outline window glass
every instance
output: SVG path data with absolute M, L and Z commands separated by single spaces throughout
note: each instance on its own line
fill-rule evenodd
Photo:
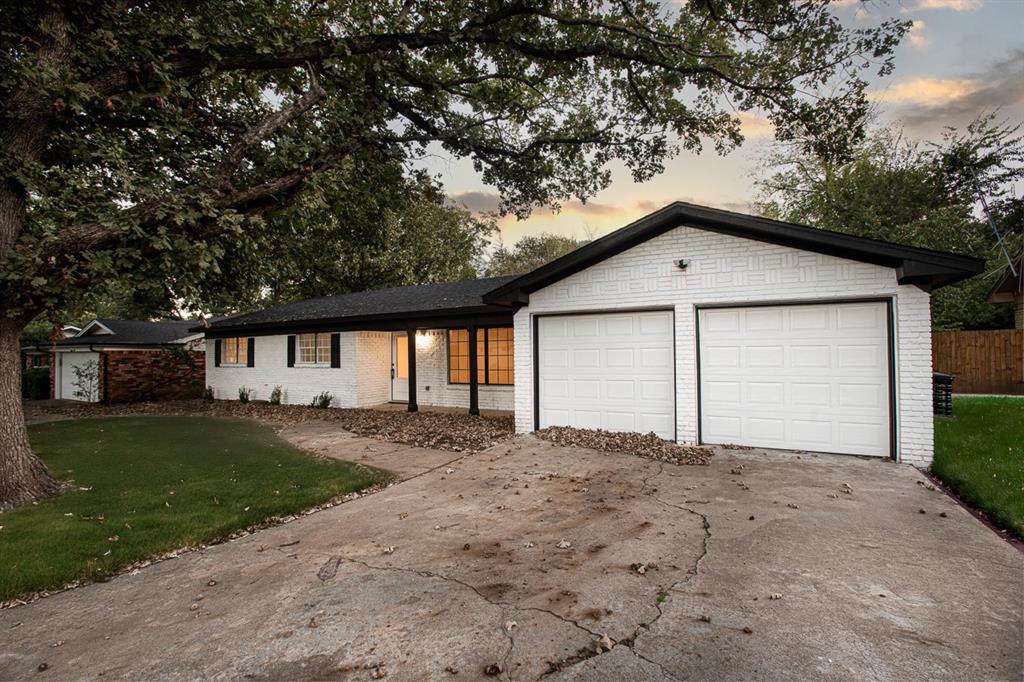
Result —
M 316 362 L 325 364 L 329 364 L 331 360 L 331 346 L 330 348 L 331 337 L 330 333 L 316 333 Z
M 298 362 L 305 364 L 312 364 L 316 362 L 316 334 L 308 333 L 297 335 Z
M 226 338 L 222 340 L 221 351 L 221 360 L 222 364 L 247 364 L 248 358 L 248 338 Z
M 479 328 L 476 341 L 477 345 L 478 383 L 485 385 L 512 385 L 514 381 L 513 365 L 514 361 L 513 328 Z M 468 330 L 462 329 L 449 330 L 448 340 L 449 382 L 455 384 L 469 384 L 469 339 Z

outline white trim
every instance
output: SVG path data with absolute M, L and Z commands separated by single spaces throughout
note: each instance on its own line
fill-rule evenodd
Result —
M 94 326 L 101 328 L 103 330 L 99 335 L 114 335 L 113 331 L 101 323 L 96 319 L 94 319 L 87 324 L 76 334 L 71 338 L 75 338 L 83 336 Z

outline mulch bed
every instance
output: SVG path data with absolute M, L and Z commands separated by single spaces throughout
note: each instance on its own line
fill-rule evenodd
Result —
M 582 429 L 554 426 L 536 431 L 535 436 L 562 446 L 569 446 L 629 454 L 659 461 L 682 465 L 707 465 L 714 451 L 705 447 L 684 446 L 662 439 L 652 432 L 645 434 Z
M 27 421 L 43 421 L 48 414 L 68 418 L 140 415 L 186 415 L 247 418 L 279 426 L 284 426 L 311 421 L 328 421 L 337 423 L 340 428 L 362 436 L 423 447 L 459 452 L 474 452 L 486 449 L 514 435 L 514 425 L 512 416 L 484 416 L 474 417 L 464 413 L 423 412 L 414 413 L 382 410 L 333 408 L 324 409 L 295 405 L 273 405 L 263 402 L 214 401 L 187 400 L 110 405 L 51 403 L 36 405 L 27 402 L 24 406 Z

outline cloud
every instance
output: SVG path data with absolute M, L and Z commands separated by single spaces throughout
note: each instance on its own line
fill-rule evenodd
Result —
M 981 0 L 918 0 L 913 9 L 926 10 L 941 10 L 943 9 L 957 11 L 973 11 L 979 9 L 982 4 Z
M 474 191 L 467 191 L 454 194 L 449 196 L 449 200 L 453 203 L 464 207 L 475 212 L 493 212 L 499 210 L 500 198 L 498 194 L 490 192 Z
M 911 27 L 907 35 L 910 45 L 920 48 L 924 46 L 929 42 L 927 37 L 924 33 L 926 26 L 924 20 L 912 20 Z
M 908 129 L 920 131 L 933 131 L 948 125 L 962 125 L 987 112 L 1002 110 L 1009 116 L 1019 119 L 1024 108 L 1024 78 L 1019 77 L 1024 71 L 1024 49 L 1015 49 L 1005 59 L 995 63 L 983 72 L 958 79 L 935 79 L 921 78 L 896 84 L 869 97 L 876 101 L 895 105 L 893 115 L 904 122 Z
M 748 112 L 740 112 L 736 115 L 740 122 L 741 130 L 745 138 L 749 139 L 773 136 L 775 131 L 774 126 L 768 118 Z
M 979 87 L 973 79 L 965 78 L 941 78 L 920 77 L 895 83 L 880 91 L 869 93 L 868 98 L 873 101 L 887 103 L 908 104 L 932 107 L 941 105 L 964 97 L 975 91 Z

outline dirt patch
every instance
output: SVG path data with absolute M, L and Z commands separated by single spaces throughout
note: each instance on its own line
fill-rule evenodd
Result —
M 688 446 L 684 446 L 662 439 L 652 432 L 645 434 L 582 429 L 552 426 L 535 432 L 535 436 L 562 446 L 570 446 L 610 452 L 618 452 L 674 464 L 692 464 L 707 465 L 714 451 L 709 448 Z
M 49 403 L 41 405 L 24 404 L 26 419 L 31 423 L 56 418 L 83 418 L 109 416 L 150 415 L 193 415 L 248 418 L 278 426 L 284 426 L 313 421 L 329 421 L 352 433 L 387 441 L 456 452 L 474 452 L 486 449 L 514 435 L 514 425 L 512 416 L 472 416 L 462 413 L 420 412 L 415 413 L 367 409 L 321 409 L 296 405 L 273 405 L 263 402 L 255 402 L 183 400 L 112 405 Z

